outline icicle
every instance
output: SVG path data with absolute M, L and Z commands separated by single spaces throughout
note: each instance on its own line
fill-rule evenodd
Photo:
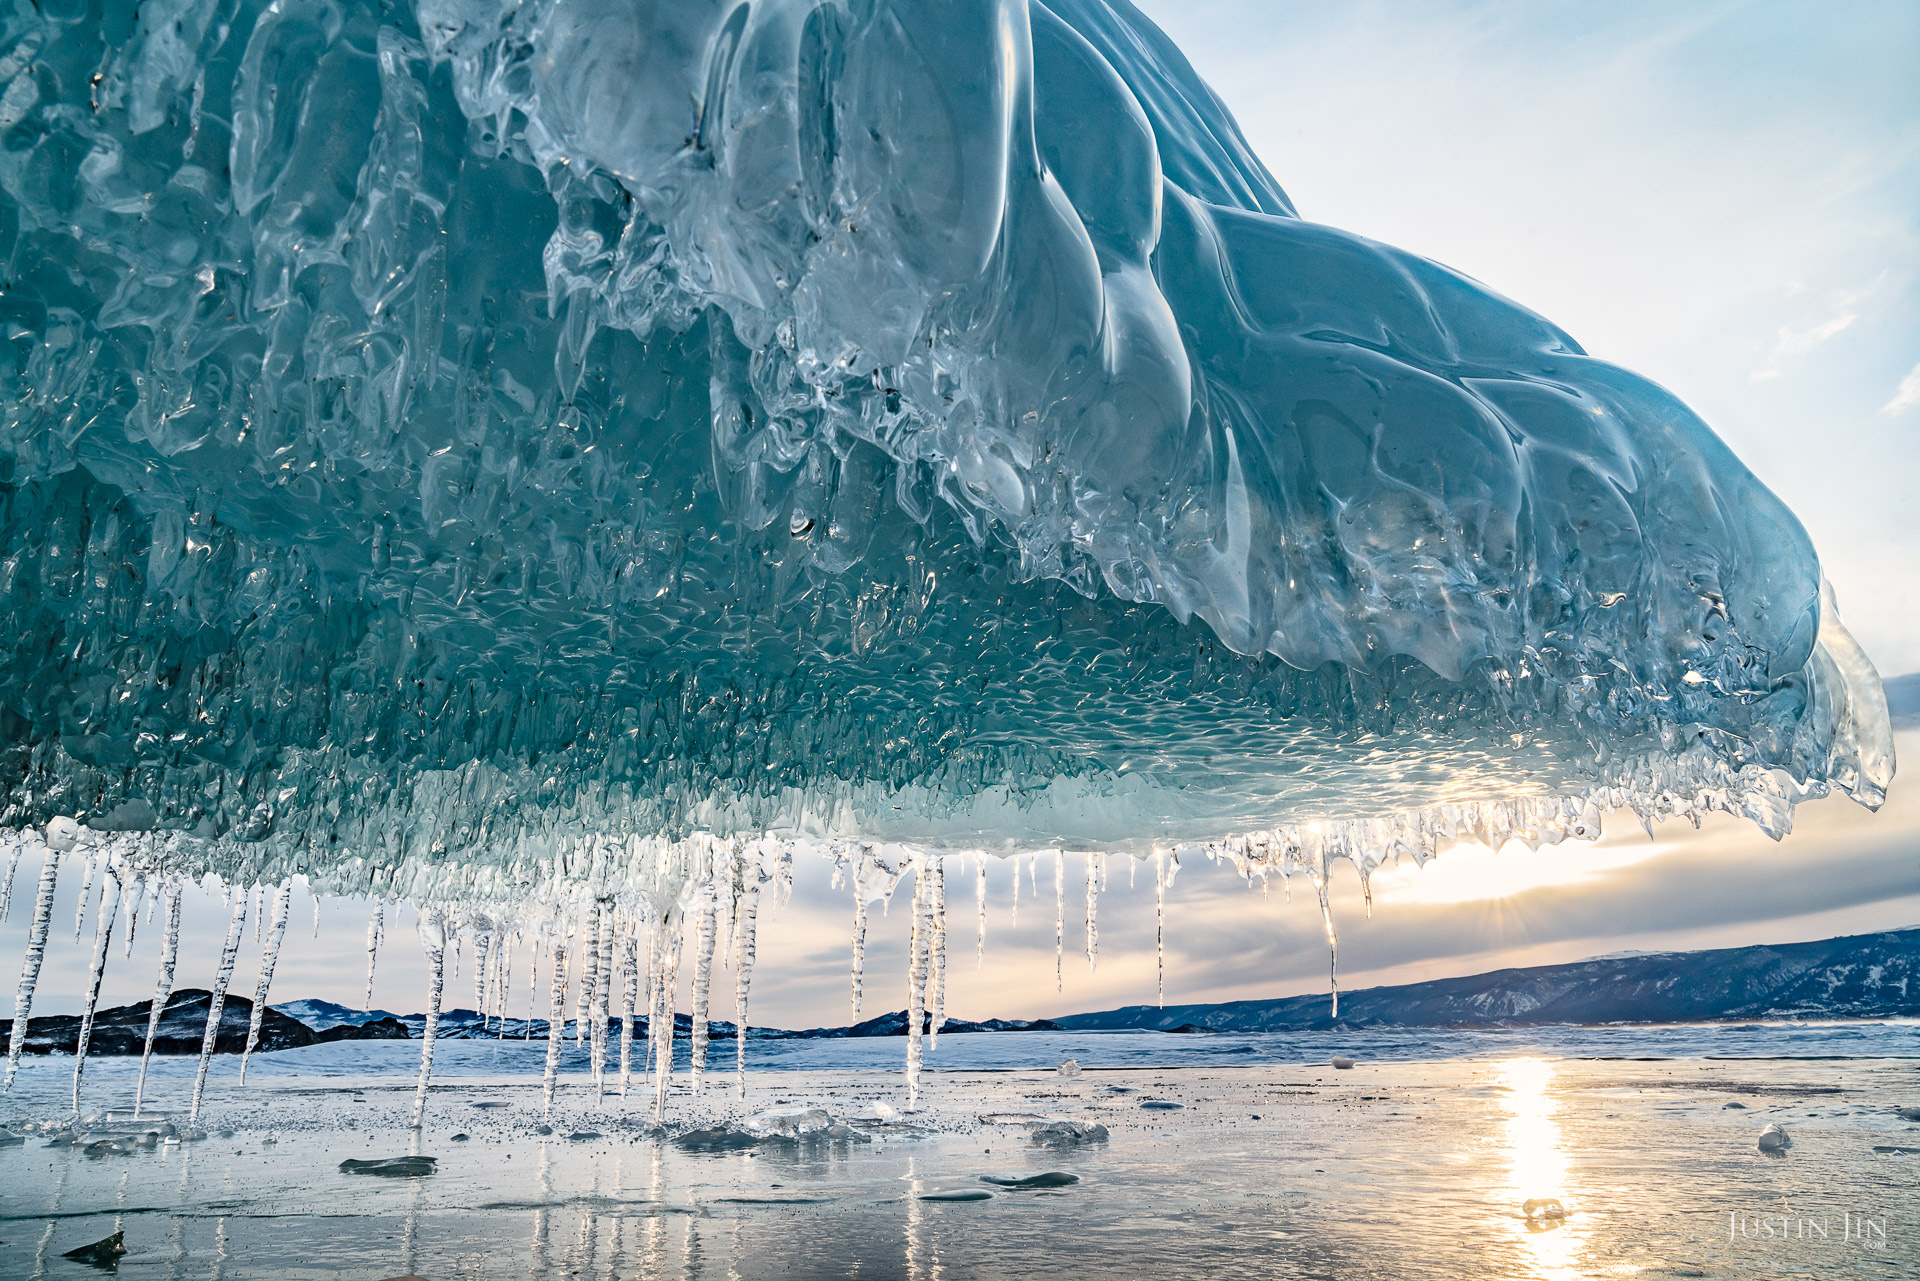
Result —
M 508 934 L 505 941 L 504 955 L 496 988 L 498 995 L 498 1019 L 496 1027 L 496 1040 L 503 1040 L 505 1020 L 508 1016 L 508 1000 L 511 988 L 513 954 L 517 937 L 517 928 L 515 933 Z
M 143 1103 L 145 1082 L 156 1036 L 173 987 L 178 950 L 182 903 L 181 886 L 169 885 L 166 892 L 167 906 L 162 951 L 136 1090 L 134 1114 L 138 1118 Z
M 736 1006 L 736 1077 L 738 1096 L 744 1099 L 746 1091 L 746 1044 L 749 1031 L 749 990 L 756 957 L 756 931 L 762 878 L 757 851 L 750 865 L 743 863 L 744 886 L 736 926 L 735 992 Z
M 118 913 L 121 894 L 121 879 L 116 869 L 109 864 L 105 869 L 101 900 L 96 918 L 96 933 L 90 958 L 87 986 L 76 1047 L 72 1092 L 73 1115 L 77 1122 L 81 1114 L 82 1083 L 92 1029 L 113 929 Z
M 596 944 L 601 907 L 599 899 L 591 900 L 586 918 L 579 935 L 581 945 L 576 949 L 580 954 L 580 981 L 575 1000 L 574 1037 L 576 1048 L 586 1046 L 590 1039 L 590 1015 L 599 954 Z
M 597 1105 L 604 1098 L 605 1066 L 610 1009 L 614 931 L 613 906 L 609 903 L 602 908 L 595 962 L 596 988 L 594 1007 L 591 1014 L 593 1021 L 591 1041 Z
M 321 908 L 319 895 L 309 881 L 309 892 L 312 898 L 313 918 L 311 937 L 315 939 L 319 937 L 321 921 Z
M 15 875 L 25 847 L 24 837 L 16 835 L 11 842 L 5 865 L 4 877 L 0 877 L 0 922 L 4 922 L 9 916 Z
M 257 948 L 263 944 L 263 919 L 266 914 L 265 904 L 267 892 L 264 883 L 254 887 L 250 894 L 253 901 L 251 910 L 254 927 L 254 942 Z
M 947 951 L 946 900 L 944 860 L 937 857 L 933 863 L 930 889 L 932 986 L 933 992 L 930 1027 L 929 1050 L 936 1050 L 939 1032 L 945 1020 Z
M 145 896 L 148 878 L 141 876 L 134 879 L 132 892 L 123 894 L 124 911 L 128 922 L 124 937 L 124 946 L 123 959 L 130 959 L 133 947 L 141 902 Z
M 1164 1008 L 1165 934 L 1165 901 L 1167 884 L 1166 867 L 1166 857 L 1163 851 L 1156 850 L 1154 854 L 1155 865 L 1156 919 L 1157 1004 Z
M 523 1042 L 530 1042 L 532 1025 L 537 1003 L 538 978 L 542 936 L 536 935 L 530 962 L 528 1015 L 523 1030 Z
M 1064 857 L 1061 852 L 1055 851 L 1054 886 L 1056 893 L 1056 991 L 1063 989 L 1064 927 Z
M 1097 854 L 1088 853 L 1086 871 L 1086 952 L 1090 974 L 1096 971 L 1098 946 L 1097 910 L 1099 886 Z
M 709 1035 L 708 1021 L 714 953 L 716 942 L 716 885 L 711 871 L 699 894 L 696 917 L 694 970 L 691 992 L 690 1071 L 692 1093 L 697 1096 L 702 1086 Z
M 654 1121 L 657 1126 L 663 1122 L 666 1097 L 672 1068 L 673 1044 L 675 1029 L 673 1004 L 680 947 L 680 923 L 663 915 L 661 938 L 661 960 L 654 988 L 655 1015 L 649 1021 L 649 1037 L 654 1059 L 655 1079 Z
M 928 878 L 922 858 L 915 854 L 915 881 L 909 949 L 906 1066 L 908 1086 L 908 1111 L 916 1111 L 923 1052 L 923 1030 L 926 1011 L 926 990 L 929 924 L 927 920 Z
M 550 1117 L 556 1088 L 558 1067 L 562 1051 L 567 990 L 567 951 L 564 933 L 556 937 L 550 953 L 551 972 L 548 1041 L 543 1083 L 543 1114 Z
M 977 930 L 976 969 L 982 969 L 984 964 L 984 949 L 987 921 L 987 890 L 986 857 L 984 853 L 976 854 L 976 893 L 978 926 Z
M 363 1012 L 370 1011 L 375 979 L 378 949 L 384 936 L 384 901 L 376 901 L 371 911 L 367 931 L 367 974 L 365 995 L 363 1001 Z
M 1018 911 L 1021 885 L 1019 859 L 1017 853 L 1008 860 L 1012 863 L 1013 872 L 1012 885 L 1012 903 L 1010 917 L 1010 925 L 1017 930 Z
M 638 951 L 637 939 L 631 932 L 622 935 L 623 1010 L 622 1015 L 620 1072 L 620 1094 L 622 1098 L 628 1097 L 631 1075 L 633 1037 L 639 978 Z
M 494 941 L 489 918 L 482 916 L 476 918 L 474 982 L 475 1010 L 482 1018 L 482 1031 L 485 1027 L 490 1007 L 488 1002 Z
M 1337 939 L 1328 896 L 1328 882 L 1326 862 L 1323 854 L 1320 876 L 1316 880 L 1319 902 L 1330 953 L 1330 972 L 1331 1016 L 1337 1019 L 1339 994 L 1337 978 Z
M 239 1082 L 244 1086 L 251 1055 L 258 1042 L 273 973 L 288 923 L 292 890 L 291 883 L 281 885 L 273 903 L 271 923 L 263 950 L 246 1044 L 243 1050 Z
M 24 1047 L 35 989 L 45 953 L 60 861 L 59 853 L 43 845 L 43 859 L 28 945 L 17 990 L 4 1085 L 0 1090 L 10 1090 Z
M 430 978 L 427 1008 L 421 1048 L 421 1061 L 413 1109 L 412 1128 L 418 1132 L 422 1127 L 432 1068 L 445 981 L 446 918 L 439 910 L 421 909 L 418 920 L 418 934 L 429 965 Z M 284 918 L 277 923 L 284 929 Z M 276 916 L 282 915 L 276 904 Z
M 851 1022 L 858 1023 L 861 1015 L 863 992 L 863 976 L 868 918 L 867 890 L 864 875 L 866 855 L 857 854 L 853 880 L 855 904 L 852 934 L 852 955 L 850 981 L 851 1007 Z
M 200 1053 L 188 1119 L 190 1127 L 196 1122 L 201 1106 L 211 1060 L 216 1046 L 227 987 L 230 983 L 237 953 L 243 938 L 247 912 L 247 894 L 235 892 L 232 896 L 230 920 L 211 995 L 208 1020 Z
M 96 877 L 97 866 L 102 856 L 88 857 L 82 854 L 84 870 L 83 880 L 76 906 L 73 940 L 76 944 L 81 940 L 82 929 L 93 884 Z

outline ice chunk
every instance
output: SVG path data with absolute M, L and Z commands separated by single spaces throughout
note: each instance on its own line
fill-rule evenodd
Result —
M 1066 1148 L 1092 1143 L 1105 1143 L 1109 1137 L 1107 1128 L 1103 1124 L 1068 1118 L 1054 1118 L 1032 1127 L 1029 1132 L 1029 1141 L 1031 1145 Z
M 1757 1141 L 1757 1147 L 1761 1152 L 1774 1153 L 1780 1152 L 1792 1146 L 1792 1140 L 1783 1127 L 1776 1123 L 1768 1123 L 1761 1132 Z
M 1334 1056 L 1331 1060 L 1331 1065 L 1334 1069 L 1343 1070 L 1350 1070 L 1356 1068 L 1356 1061 L 1352 1058 L 1341 1056 Z
M 787 832 L 948 848 L 1143 849 L 1212 843 L 1278 867 L 1423 854 L 1462 834 L 1539 841 L 1594 835 L 1600 809 L 1745 813 L 1777 833 L 1802 795 L 1835 787 L 1877 804 L 1893 771 L 1889 724 L 1876 676 L 1839 622 L 1804 530 L 1684 405 L 1458 272 L 1298 216 L 1211 93 L 1131 5 L 663 6 L 636 0 L 345 0 L 167 36 L 27 6 L 8 34 L 35 52 L 0 161 L 0 243 L 20 262 L 0 366 L 0 633 L 21 640 L 1 669 L 10 829 L 62 821 L 63 850 L 110 831 L 186 875 L 245 862 L 249 885 L 307 871 L 321 891 L 469 899 L 502 868 L 588 868 L 592 843 Z
M 1078 1078 L 1082 1072 L 1081 1065 L 1073 1058 L 1069 1058 L 1061 1063 L 1056 1070 L 1061 1077 L 1068 1078 Z
M 338 1168 L 343 1173 L 395 1178 L 400 1177 L 423 1177 L 436 1173 L 437 1158 L 429 1156 L 411 1155 L 397 1157 L 365 1159 L 350 1158 L 342 1161 Z
M 746 1130 L 763 1138 L 787 1140 L 798 1140 L 813 1136 L 823 1135 L 834 1125 L 834 1120 L 826 1110 L 816 1107 L 798 1108 L 770 1109 L 749 1116 L 743 1123 Z

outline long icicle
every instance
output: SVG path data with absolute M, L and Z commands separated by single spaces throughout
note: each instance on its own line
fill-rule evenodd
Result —
M 947 934 L 944 859 L 936 857 L 932 865 L 930 893 L 932 992 L 929 1049 L 936 1050 L 940 1030 L 945 1020 L 947 969 Z
M 984 964 L 984 948 L 987 924 L 987 888 L 986 855 L 982 852 L 976 855 L 976 893 L 978 924 L 976 954 L 976 969 L 982 969 Z
M 140 908 L 147 891 L 149 878 L 143 875 L 134 880 L 131 892 L 123 892 L 123 899 L 127 924 L 124 934 L 124 948 L 123 959 L 130 959 L 133 947 Z
M 263 948 L 254 1002 L 251 1013 L 248 1035 L 242 1056 L 239 1084 L 245 1085 L 251 1054 L 257 1046 L 266 1008 L 267 998 L 274 970 L 287 927 L 290 910 L 292 887 L 290 882 L 280 886 L 273 903 L 271 921 Z
M 709 1035 L 708 1022 L 712 975 L 717 936 L 717 871 L 710 860 L 707 876 L 699 894 L 696 920 L 694 970 L 691 989 L 690 1058 L 690 1084 L 693 1095 L 698 1096 L 703 1082 Z
M 868 905 L 865 875 L 867 856 L 863 847 L 854 856 L 852 885 L 855 902 L 852 936 L 852 955 L 850 981 L 851 1009 L 851 1022 L 859 1023 L 862 1010 L 865 950 L 868 921 Z
M 523 1031 L 523 1042 L 530 1042 L 532 1026 L 537 1004 L 539 966 L 543 937 L 536 934 L 530 959 L 529 978 L 529 995 L 528 1012 Z
M 568 980 L 567 950 L 563 925 L 557 933 L 549 953 L 551 970 L 547 1052 L 543 1080 L 543 1115 L 550 1118 L 556 1089 L 558 1067 L 562 1051 Z
M 1329 868 L 1326 854 L 1322 851 L 1318 876 L 1314 878 L 1325 931 L 1329 947 L 1330 965 L 1331 1017 L 1337 1019 L 1339 1011 L 1339 996 L 1337 962 L 1337 937 L 1329 900 Z
M 25 836 L 17 833 L 11 841 L 5 864 L 4 876 L 0 878 L 0 922 L 4 922 L 9 916 L 14 883 L 18 865 L 22 858 L 25 847 Z
M 661 934 L 661 959 L 655 983 L 655 1013 L 649 1022 L 649 1033 L 653 1051 L 655 1075 L 654 1120 L 656 1125 L 663 1123 L 665 1103 L 671 1077 L 675 1028 L 674 1003 L 677 970 L 681 943 L 680 936 L 681 922 L 672 916 L 670 907 L 663 915 Z
M 1062 852 L 1055 851 L 1054 886 L 1056 893 L 1056 991 L 1061 991 L 1063 987 L 1064 927 L 1064 856 Z
M 599 953 L 596 942 L 602 905 L 597 898 L 591 901 L 586 919 L 580 933 L 580 946 L 576 949 L 580 954 L 581 975 L 576 997 L 574 1031 L 576 1048 L 586 1046 L 590 1039 L 591 1014 Z
M 363 999 L 363 1012 L 370 1011 L 374 987 L 378 950 L 384 936 L 384 902 L 377 900 L 371 910 L 366 934 L 367 967 L 365 995 Z
M 1155 866 L 1156 916 L 1157 1004 L 1164 1008 L 1165 938 L 1165 900 L 1167 884 L 1166 869 L 1166 854 L 1162 851 L 1156 850 L 1154 854 Z
M 412 1128 L 417 1131 L 422 1128 L 429 1087 L 445 982 L 446 920 L 444 914 L 435 909 L 421 909 L 417 930 L 429 965 L 430 978 L 427 1008 L 421 1048 L 421 1061 L 412 1115 Z
M 762 876 L 757 850 L 749 863 L 743 854 L 742 877 L 744 885 L 736 930 L 736 1079 L 738 1096 L 744 1100 L 746 1093 L 746 1044 L 749 1032 L 749 992 L 756 955 L 756 935 Z
M 633 1038 L 639 979 L 637 938 L 630 930 L 622 935 L 623 1010 L 622 1015 L 620 1075 L 619 1091 L 622 1098 L 628 1097 L 631 1077 Z
M 1086 953 L 1090 975 L 1097 968 L 1098 943 L 1097 911 L 1099 887 L 1099 855 L 1088 851 L 1086 859 Z
M 480 1015 L 483 1032 L 488 1022 L 490 985 L 495 958 L 494 953 L 495 941 L 490 918 L 480 915 L 475 922 L 475 957 L 474 974 L 475 1012 Z
M 508 933 L 505 940 L 504 956 L 501 961 L 499 979 L 496 985 L 498 1009 L 498 1019 L 496 1027 L 496 1040 L 504 1040 L 505 1023 L 508 1016 L 508 1001 L 511 988 L 513 957 L 517 936 L 517 927 L 515 932 Z
M 604 1100 L 607 1040 L 610 1021 L 610 998 L 615 927 L 613 907 L 610 902 L 603 906 L 596 948 L 596 991 L 594 1000 L 592 1046 L 594 1078 L 597 1104 Z
M 88 980 L 76 1047 L 72 1091 L 72 1111 L 76 1122 L 81 1116 L 82 1085 L 90 1039 L 112 934 L 119 912 L 122 884 L 118 870 L 110 864 L 105 868 L 100 905 L 96 918 L 96 933 L 90 958 Z
M 917 1110 L 923 1050 L 923 1029 L 926 1011 L 926 990 L 928 943 L 927 901 L 930 897 L 926 870 L 922 855 L 914 856 L 915 872 L 909 946 L 906 1066 L 908 1087 L 908 1112 Z
M 1008 858 L 1013 870 L 1011 907 L 1010 916 L 1010 927 L 1017 929 L 1021 879 L 1019 857 L 1017 853 Z
M 169 884 L 166 889 L 166 913 L 162 951 L 150 1013 L 135 1096 L 134 1116 L 138 1118 L 143 1104 L 145 1083 L 157 1033 L 173 988 L 177 960 L 182 906 L 182 892 L 179 884 Z
M 10 1091 L 24 1047 L 34 994 L 45 953 L 60 861 L 59 853 L 43 845 L 43 859 L 27 949 L 17 990 L 4 1083 L 0 1091 Z
M 105 855 L 83 856 L 84 864 L 83 880 L 76 906 L 73 940 L 76 944 L 80 941 L 88 904 L 100 861 Z
M 248 894 L 235 890 L 231 895 L 232 903 L 229 926 L 210 998 L 209 1014 L 198 1063 L 188 1118 L 189 1128 L 195 1124 L 200 1111 L 211 1060 L 216 1048 L 226 992 L 231 979 L 237 953 L 243 937 L 247 913 Z

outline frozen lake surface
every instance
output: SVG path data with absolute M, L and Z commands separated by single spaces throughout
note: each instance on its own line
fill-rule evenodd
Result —
M 337 1044 L 259 1057 L 242 1089 L 233 1059 L 216 1063 L 203 1140 L 95 1155 L 36 1130 L 0 1152 L 0 1276 L 88 1276 L 63 1252 L 124 1230 L 126 1275 L 161 1277 L 1093 1277 L 1209 1277 L 1903 1277 L 1920 1265 L 1920 1127 L 1895 1109 L 1920 1103 L 1920 1028 L 1911 1023 L 1462 1033 L 1173 1036 L 1142 1033 L 982 1034 L 942 1039 L 917 1114 L 853 1123 L 843 1139 L 688 1152 L 675 1138 L 770 1108 L 819 1107 L 838 1119 L 904 1104 L 900 1039 L 753 1044 L 746 1100 L 719 1074 L 696 1100 L 677 1076 L 665 1134 L 653 1133 L 644 1092 L 595 1104 L 583 1054 L 570 1059 L 553 1116 L 542 1117 L 539 1044 L 443 1043 L 424 1132 L 408 1131 L 417 1047 L 392 1043 Z M 14 1127 L 65 1119 L 72 1060 L 31 1059 L 7 1104 Z M 88 1109 L 125 1103 L 137 1061 L 105 1058 L 88 1066 Z M 341 1171 L 342 1160 L 431 1155 L 431 1177 L 374 1178 Z M 1061 1147 L 1034 1141 L 1034 1125 L 1052 1117 L 1105 1126 L 1106 1140 Z M 183 1109 L 192 1062 L 158 1061 L 156 1107 Z M 1763 1155 L 1757 1138 L 1769 1122 L 1786 1128 L 1792 1147 Z M 1071 1174 L 1024 1188 L 994 1182 Z M 1053 1069 L 1070 1055 L 1084 1067 L 1077 1077 Z

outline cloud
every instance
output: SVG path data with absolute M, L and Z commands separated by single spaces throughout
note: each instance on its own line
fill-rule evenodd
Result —
M 1879 411 L 1883 414 L 1890 415 L 1903 414 L 1920 406 L 1920 365 L 1916 365 L 1901 381 L 1892 399 Z
M 1757 382 L 1781 377 L 1787 361 L 1808 353 L 1851 327 L 1860 317 L 1854 306 L 1877 290 L 1886 277 L 1884 271 L 1881 276 L 1864 287 L 1834 294 L 1831 299 L 1833 314 L 1819 324 L 1798 330 L 1783 326 L 1779 330 L 1776 344 L 1767 364 L 1753 371 L 1751 378 Z

